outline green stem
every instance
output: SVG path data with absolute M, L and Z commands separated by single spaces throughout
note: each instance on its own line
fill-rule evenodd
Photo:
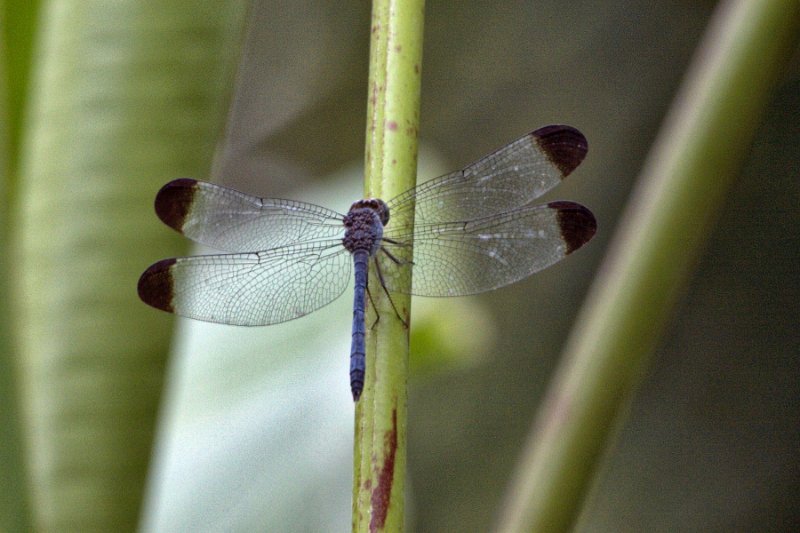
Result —
M 408 346 L 409 296 L 393 293 L 391 303 L 377 281 L 377 273 L 372 269 L 370 273 L 371 296 L 381 317 L 375 326 L 367 329 L 367 369 L 364 392 L 356 407 L 355 426 L 353 504 L 353 531 L 403 531 L 406 449 Z M 375 0 L 372 13 L 365 165 L 365 196 L 388 199 L 414 186 L 416 175 L 424 0 Z M 376 316 L 366 318 L 371 325 Z M 405 281 L 410 288 L 410 278 Z
M 800 6 L 796 0 L 739 0 L 721 3 L 674 106 L 642 172 L 641 179 L 620 222 L 606 260 L 566 348 L 563 363 L 548 394 L 514 483 L 510 488 L 499 531 L 560 531 L 571 530 L 619 415 L 626 412 L 633 391 L 708 235 L 782 67 L 797 39 L 800 22 Z

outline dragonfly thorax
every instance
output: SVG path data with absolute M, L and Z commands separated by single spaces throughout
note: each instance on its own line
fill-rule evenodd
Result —
M 367 251 L 372 257 L 380 248 L 384 225 L 389 221 L 389 209 L 381 199 L 364 199 L 353 203 L 348 213 L 344 218 L 345 234 L 343 240 L 344 247 L 352 253 L 356 251 Z

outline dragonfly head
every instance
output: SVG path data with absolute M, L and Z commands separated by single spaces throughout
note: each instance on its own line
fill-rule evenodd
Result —
M 385 227 L 389 220 L 389 208 L 383 200 L 375 198 L 370 198 L 364 199 L 355 202 L 351 205 L 350 212 L 352 212 L 357 209 L 367 208 L 373 210 L 377 213 L 382 225 Z

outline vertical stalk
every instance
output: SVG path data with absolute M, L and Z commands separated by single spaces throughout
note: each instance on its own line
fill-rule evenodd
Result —
M 605 447 L 612 436 L 617 417 L 625 411 L 648 357 L 659 339 L 665 323 L 703 245 L 768 99 L 770 91 L 798 36 L 800 5 L 796 0 L 736 0 L 721 3 L 650 156 L 605 261 L 566 348 L 564 361 L 548 394 L 515 481 L 510 488 L 499 531 L 567 531 L 573 527 Z
M 367 366 L 364 392 L 356 407 L 352 531 L 403 531 L 406 452 L 407 397 L 409 297 L 394 293 L 390 302 L 378 281 L 373 267 L 370 272 L 370 292 L 380 319 L 375 324 L 376 316 L 367 317 Z M 372 13 L 365 162 L 365 196 L 389 199 L 414 186 L 416 176 L 424 0 L 374 0 Z

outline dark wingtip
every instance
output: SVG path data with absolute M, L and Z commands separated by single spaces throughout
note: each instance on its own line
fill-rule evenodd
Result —
M 180 178 L 172 181 L 164 185 L 157 194 L 155 201 L 155 210 L 158 216 L 164 223 L 180 232 L 182 231 L 183 225 L 192 203 L 194 199 L 194 195 L 198 184 L 197 180 L 186 178 Z
M 141 300 L 151 306 L 169 312 L 174 312 L 173 305 L 173 298 L 174 294 L 171 268 L 176 262 L 176 258 L 171 258 L 159 261 L 150 266 L 141 276 L 138 282 L 137 288 L 138 294 Z
M 559 169 L 563 178 L 570 174 L 584 159 L 588 150 L 588 144 L 584 135 L 574 127 L 563 125 L 550 125 L 535 130 L 531 135 L 539 147 L 546 155 L 551 163 Z
M 597 229 L 597 222 L 592 212 L 584 206 L 573 202 L 561 201 L 557 201 L 548 203 L 548 207 L 558 210 L 557 215 L 562 237 L 567 246 L 566 255 L 570 254 L 591 240 L 595 234 Z

